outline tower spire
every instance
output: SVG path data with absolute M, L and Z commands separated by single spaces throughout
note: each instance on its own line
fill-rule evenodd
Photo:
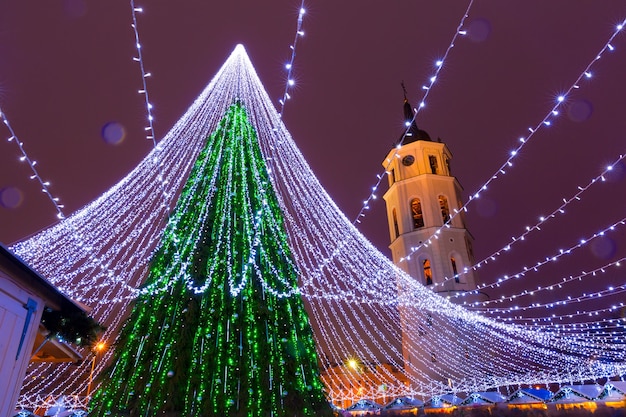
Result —
M 402 81 L 401 86 L 403 90 L 404 100 L 403 110 L 404 112 L 404 119 L 405 129 L 409 128 L 400 138 L 398 142 L 404 144 L 413 142 L 417 140 L 431 140 L 427 132 L 419 129 L 416 123 L 414 110 L 409 102 L 407 95 L 407 90 L 405 86 L 404 81 Z

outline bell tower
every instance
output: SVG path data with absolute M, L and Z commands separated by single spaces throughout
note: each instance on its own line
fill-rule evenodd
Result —
M 418 129 L 413 119 L 414 112 L 404 93 L 404 116 L 408 132 L 388 154 L 382 164 L 386 169 L 390 187 L 383 197 L 386 203 L 392 258 L 395 264 L 419 282 L 444 296 L 474 290 L 476 286 L 474 273 L 471 269 L 474 263 L 472 248 L 473 238 L 466 228 L 463 211 L 454 215 L 461 206 L 461 186 L 450 170 L 451 152 L 441 140 L 432 141 L 427 132 Z
M 442 141 L 432 141 L 428 133 L 418 128 L 414 121 L 414 111 L 407 100 L 405 91 L 404 112 L 407 133 L 390 152 L 382 163 L 388 175 L 389 189 L 384 195 L 386 205 L 392 257 L 394 263 L 421 284 L 446 297 L 475 290 L 476 286 L 474 271 L 470 268 L 474 265 L 472 249 L 472 237 L 465 225 L 464 213 L 460 212 L 462 187 L 450 171 L 451 152 Z M 459 366 L 469 360 L 469 351 L 453 322 L 446 319 L 440 320 L 439 312 L 410 306 L 399 306 L 403 356 L 405 372 L 416 380 L 437 381 L 452 388 L 458 376 Z M 451 297 L 451 301 L 460 300 L 467 301 L 466 297 L 458 299 Z

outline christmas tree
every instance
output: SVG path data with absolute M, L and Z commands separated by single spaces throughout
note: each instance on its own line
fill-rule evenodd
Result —
M 243 101 L 237 100 L 228 109 L 198 157 L 165 230 L 161 244 L 152 261 L 147 281 L 118 339 L 115 356 L 109 370 L 100 376 L 101 384 L 91 403 L 91 415 L 170 416 L 303 416 L 332 415 L 319 378 L 319 369 L 310 324 L 297 288 L 298 269 L 293 262 L 278 201 L 271 184 L 254 128 L 250 122 Z

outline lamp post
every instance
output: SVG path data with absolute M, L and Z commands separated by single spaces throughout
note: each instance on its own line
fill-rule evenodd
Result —
M 94 354 L 92 361 L 91 369 L 89 379 L 87 391 L 87 395 L 85 396 L 89 397 L 90 396 L 95 366 L 98 353 L 104 350 L 106 346 L 104 342 L 99 342 L 94 346 L 93 350 Z

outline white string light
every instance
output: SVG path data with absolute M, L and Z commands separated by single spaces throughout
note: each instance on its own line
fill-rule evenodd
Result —
M 524 267 L 524 269 L 513 274 L 498 277 L 494 283 L 477 285 L 476 293 L 477 292 L 486 288 L 493 288 L 498 287 L 503 283 L 512 279 L 524 277 L 527 272 L 536 272 L 543 266 L 550 262 L 554 262 L 563 256 L 571 254 L 574 251 L 584 246 L 593 240 L 603 236 L 608 232 L 613 231 L 617 228 L 626 225 L 626 217 L 618 221 L 613 223 L 601 230 L 586 238 L 581 239 L 577 244 L 571 246 L 567 249 L 561 249 L 555 254 L 546 257 L 542 260 L 538 261 L 531 267 Z
M 47 181 L 43 180 L 36 167 L 37 162 L 29 157 L 25 150 L 23 142 L 18 138 L 3 110 L 0 107 L 0 117 L 11 135 L 7 140 L 9 142 L 13 142 L 18 147 L 20 155 L 19 160 L 28 164 L 32 174 L 30 177 L 31 180 L 36 180 L 39 184 L 43 193 L 47 196 L 54 206 L 57 213 L 56 217 L 61 220 L 65 218 L 63 211 L 64 205 L 60 204 L 60 199 L 53 196 L 49 188 L 51 184 Z
M 147 84 L 147 78 L 152 76 L 151 72 L 147 72 L 145 68 L 139 34 L 138 27 L 137 14 L 144 11 L 142 7 L 137 7 L 134 0 L 130 0 L 131 11 L 132 15 L 132 26 L 135 38 L 135 45 L 137 56 L 132 59 L 138 63 L 141 72 L 142 86 L 138 93 L 144 96 L 147 117 L 145 131 L 147 132 L 146 139 L 151 140 L 155 148 L 157 144 L 154 128 L 153 106 L 149 98 L 149 94 Z
M 296 31 L 293 42 L 290 46 L 291 54 L 289 62 L 284 65 L 287 72 L 286 82 L 282 98 L 279 101 L 279 115 L 283 116 L 286 103 L 291 97 L 290 91 L 292 91 L 295 85 L 295 81 L 293 77 L 293 72 L 297 46 L 299 38 L 304 36 L 304 32 L 302 28 L 303 18 L 306 12 L 304 0 L 302 0 L 298 15 L 297 22 Z

